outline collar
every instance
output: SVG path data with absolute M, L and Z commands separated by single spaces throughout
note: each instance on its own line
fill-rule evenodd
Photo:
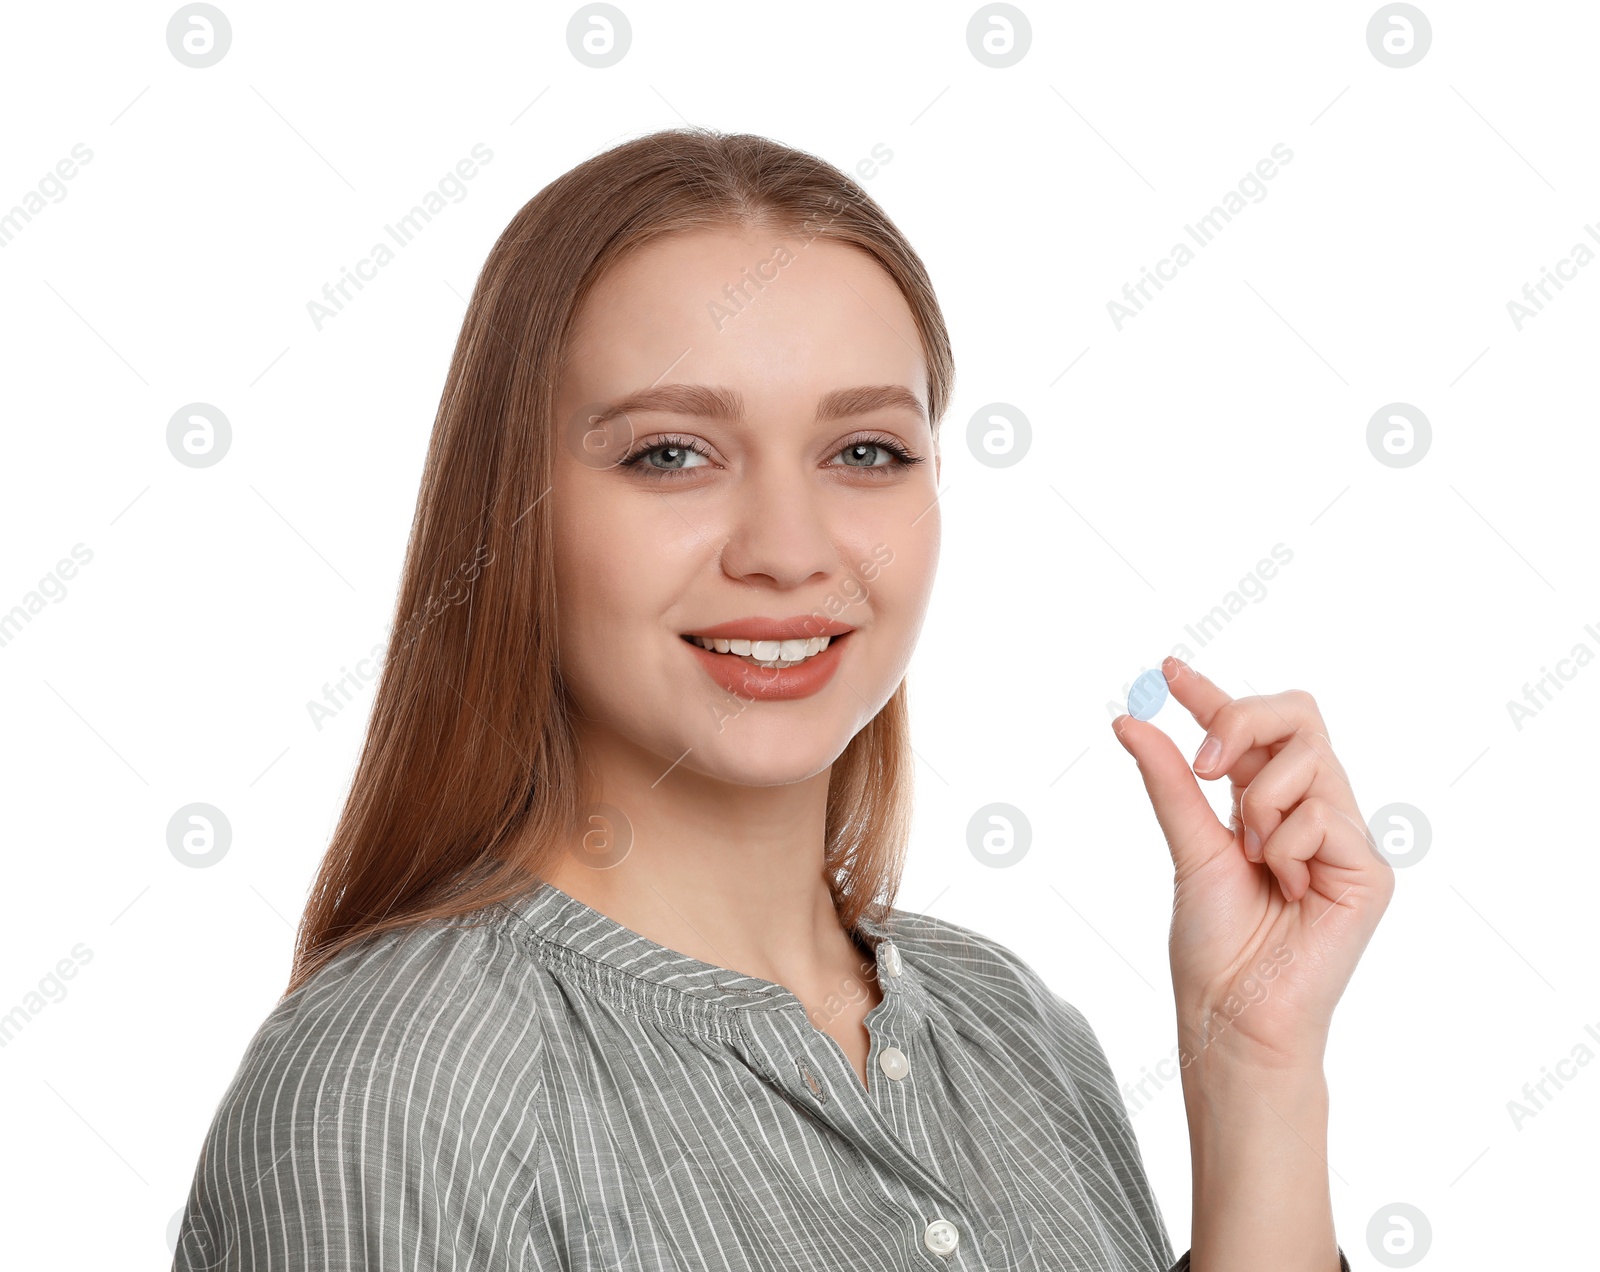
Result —
M 535 887 L 500 904 L 550 956 L 572 965 L 575 959 L 596 966 L 604 977 L 634 983 L 651 997 L 678 994 L 719 1007 L 740 1010 L 798 1007 L 799 999 L 783 985 L 712 964 L 657 943 L 544 880 Z M 874 958 L 879 982 L 887 990 L 892 971 L 903 986 L 905 965 L 891 939 L 899 912 L 893 908 L 887 925 L 862 917 L 854 932 Z

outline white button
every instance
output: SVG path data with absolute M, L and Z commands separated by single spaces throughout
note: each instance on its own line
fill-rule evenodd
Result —
M 959 1238 L 958 1230 L 952 1223 L 941 1218 L 930 1223 L 924 1231 L 924 1245 L 929 1251 L 943 1256 L 951 1254 L 956 1249 Z
M 905 1054 L 898 1047 L 888 1046 L 880 1053 L 879 1064 L 881 1071 L 888 1077 L 897 1081 L 902 1079 L 909 1073 L 909 1063 Z
M 885 943 L 883 949 L 883 958 L 885 969 L 890 977 L 899 977 L 901 973 L 901 962 L 898 949 L 892 944 Z

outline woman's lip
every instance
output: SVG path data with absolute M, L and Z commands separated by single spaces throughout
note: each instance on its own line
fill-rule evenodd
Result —
M 836 637 L 846 634 L 853 629 L 850 625 L 836 621 L 826 621 L 815 615 L 802 615 L 786 619 L 755 617 L 733 620 L 685 634 L 710 638 L 764 640 L 809 639 L 826 635 Z
M 846 643 L 849 632 L 833 637 L 825 650 L 793 666 L 785 668 L 764 668 L 733 655 L 715 653 L 697 644 L 686 636 L 682 640 L 709 676 L 726 691 L 740 698 L 762 701 L 790 700 L 811 696 L 827 686 L 838 669 L 841 658 L 839 651 Z

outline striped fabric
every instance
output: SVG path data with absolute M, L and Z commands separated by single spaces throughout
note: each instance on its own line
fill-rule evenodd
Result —
M 1177 1265 L 1115 1081 L 1088 1022 L 1006 947 L 952 922 L 901 910 L 856 932 L 885 992 L 869 1016 L 868 1086 L 787 988 L 708 964 L 655 943 L 545 882 L 507 904 L 372 939 L 329 964 L 264 1020 L 218 1106 L 192 1183 L 173 1266 L 177 1272 L 318 1272 L 404 1269 L 741 1272 L 949 1269 L 1163 1272 Z

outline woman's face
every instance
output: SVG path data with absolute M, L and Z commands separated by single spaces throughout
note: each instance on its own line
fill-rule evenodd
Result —
M 921 344 L 910 309 L 890 277 L 866 254 L 830 240 L 732 228 L 689 232 L 655 241 L 608 272 L 585 300 L 558 387 L 554 503 L 560 669 L 578 708 L 580 737 L 640 748 L 665 771 L 679 764 L 711 778 L 752 786 L 796 782 L 826 769 L 897 688 L 906 670 L 928 603 L 939 548 L 938 460 L 927 412 L 927 386 Z M 803 621 L 796 638 L 849 628 L 821 654 L 787 671 L 695 647 L 685 635 L 760 636 L 748 619 Z M 799 647 L 755 648 L 757 659 L 798 655 Z M 623 415 L 600 418 L 630 398 Z M 922 462 L 901 463 L 896 448 Z

